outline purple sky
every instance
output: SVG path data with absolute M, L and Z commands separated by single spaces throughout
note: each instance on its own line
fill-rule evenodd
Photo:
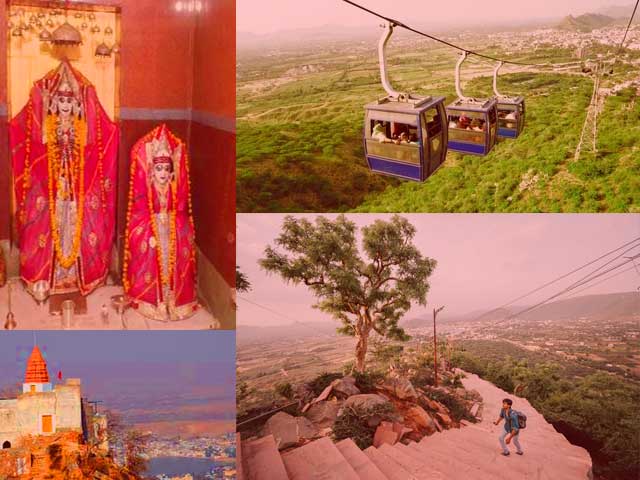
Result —
M 415 243 L 425 255 L 438 260 L 438 266 L 430 279 L 431 289 L 427 299 L 427 309 L 446 304 L 444 315 L 459 314 L 496 307 L 640 236 L 640 216 L 630 214 L 419 214 L 405 215 L 417 229 Z M 281 229 L 283 214 L 241 214 L 237 216 L 238 230 L 237 263 L 248 276 L 254 288 L 251 292 L 239 295 L 238 325 L 269 325 L 288 324 L 294 321 L 330 321 L 330 316 L 311 308 L 314 298 L 305 287 L 287 285 L 277 275 L 268 276 L 256 265 L 267 244 L 272 244 Z M 640 275 L 632 270 L 586 291 L 582 295 L 636 290 L 640 284 Z M 568 284 L 558 283 L 517 304 L 530 304 L 553 294 Z M 371 223 L 374 219 L 386 215 L 354 214 L 347 216 L 359 226 Z M 415 307 L 409 313 L 407 318 L 427 312 L 424 307 Z M 254 302 L 281 313 L 277 316 L 248 302 Z M 640 253 L 639 247 L 630 253 Z
M 196 421 L 217 422 L 223 428 L 230 428 L 235 418 L 235 332 L 228 331 L 129 331 L 24 331 L 2 332 L 0 336 L 0 389 L 23 381 L 26 363 L 35 341 L 45 356 L 51 381 L 57 382 L 56 375 L 60 370 L 64 378 L 80 378 L 82 382 L 82 394 L 90 399 L 104 401 L 102 407 L 119 411 L 129 423 Z M 177 425 L 174 434 L 181 433 Z
M 604 7 L 633 4 L 628 0 L 537 0 L 533 1 L 515 0 L 458 0 L 454 2 L 415 0 L 400 0 L 393 2 L 386 0 L 355 0 L 360 4 L 385 15 L 410 24 L 453 25 L 462 21 L 467 25 L 530 20 L 565 16 L 571 14 L 577 15 L 598 10 Z M 297 0 L 271 0 L 267 1 L 241 0 L 237 2 L 237 31 L 258 34 L 300 28 L 320 27 L 325 25 L 362 26 L 370 25 L 374 27 L 380 22 L 373 17 L 339 0 L 324 0 L 312 2 L 301 2 Z

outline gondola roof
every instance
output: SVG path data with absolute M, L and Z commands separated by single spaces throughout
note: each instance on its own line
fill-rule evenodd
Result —
M 446 97 L 434 97 L 430 96 L 424 97 L 411 95 L 407 101 L 399 101 L 391 97 L 384 97 L 375 102 L 371 102 L 364 107 L 368 110 L 372 110 L 386 112 L 401 113 L 405 113 L 417 115 L 430 108 L 444 101 Z
M 448 108 L 459 110 L 479 111 L 484 112 L 492 108 L 497 102 L 496 98 L 481 99 L 462 99 L 458 98 L 453 102 L 446 107 Z

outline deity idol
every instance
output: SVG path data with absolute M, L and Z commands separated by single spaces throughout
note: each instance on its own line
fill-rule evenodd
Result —
M 134 307 L 149 318 L 165 321 L 185 319 L 198 309 L 195 282 L 196 271 L 195 248 L 195 234 L 191 204 L 188 157 L 184 143 L 170 132 L 166 125 L 161 125 L 139 140 L 132 149 L 123 277 L 125 291 L 131 299 Z
M 35 83 L 26 105 L 10 123 L 10 141 L 17 226 L 20 254 L 20 275 L 31 294 L 36 284 L 54 294 L 79 292 L 86 296 L 104 282 L 107 274 L 115 230 L 116 164 L 119 135 L 118 127 L 108 117 L 98 99 L 94 86 L 65 60 L 57 68 Z

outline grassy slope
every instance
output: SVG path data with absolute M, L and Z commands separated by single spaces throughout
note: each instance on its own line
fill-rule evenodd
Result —
M 277 78 L 289 69 L 304 64 L 321 65 L 322 71 L 292 78 L 287 83 L 255 93 L 240 80 L 238 94 L 237 206 L 238 212 L 341 211 L 466 212 L 637 211 L 640 201 L 640 153 L 640 106 L 630 91 L 608 100 L 600 122 L 599 148 L 602 152 L 598 159 L 583 158 L 577 164 L 572 161 L 591 94 L 592 82 L 584 77 L 554 74 L 515 73 L 501 76 L 501 92 L 525 94 L 528 104 L 527 130 L 518 140 L 501 142 L 489 156 L 483 158 L 450 153 L 444 166 L 424 184 L 418 184 L 370 174 L 364 162 L 361 135 L 364 104 L 381 94 L 374 56 L 368 53 L 348 57 L 337 55 L 328 59 L 321 54 L 310 58 L 285 57 L 276 68 L 262 65 L 256 70 L 266 78 Z M 407 49 L 393 52 L 393 82 L 412 91 L 446 95 L 448 102 L 454 98 L 451 77 L 451 52 L 439 50 L 426 52 Z M 490 78 L 480 77 L 467 83 L 465 92 L 476 96 L 489 94 Z M 535 52 L 546 60 L 567 61 L 565 51 Z M 519 184 L 535 178 L 534 184 L 522 190 Z M 464 74 L 469 75 L 477 67 L 471 64 Z M 629 71 L 616 71 L 616 75 L 628 77 Z

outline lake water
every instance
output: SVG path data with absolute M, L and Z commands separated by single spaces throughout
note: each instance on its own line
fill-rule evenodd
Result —
M 176 476 L 183 475 L 190 473 L 196 476 L 201 476 L 208 472 L 215 464 L 214 459 L 200 458 L 178 457 L 157 457 L 151 459 L 148 463 L 147 475 L 153 477 L 161 474 L 165 474 L 169 476 Z

